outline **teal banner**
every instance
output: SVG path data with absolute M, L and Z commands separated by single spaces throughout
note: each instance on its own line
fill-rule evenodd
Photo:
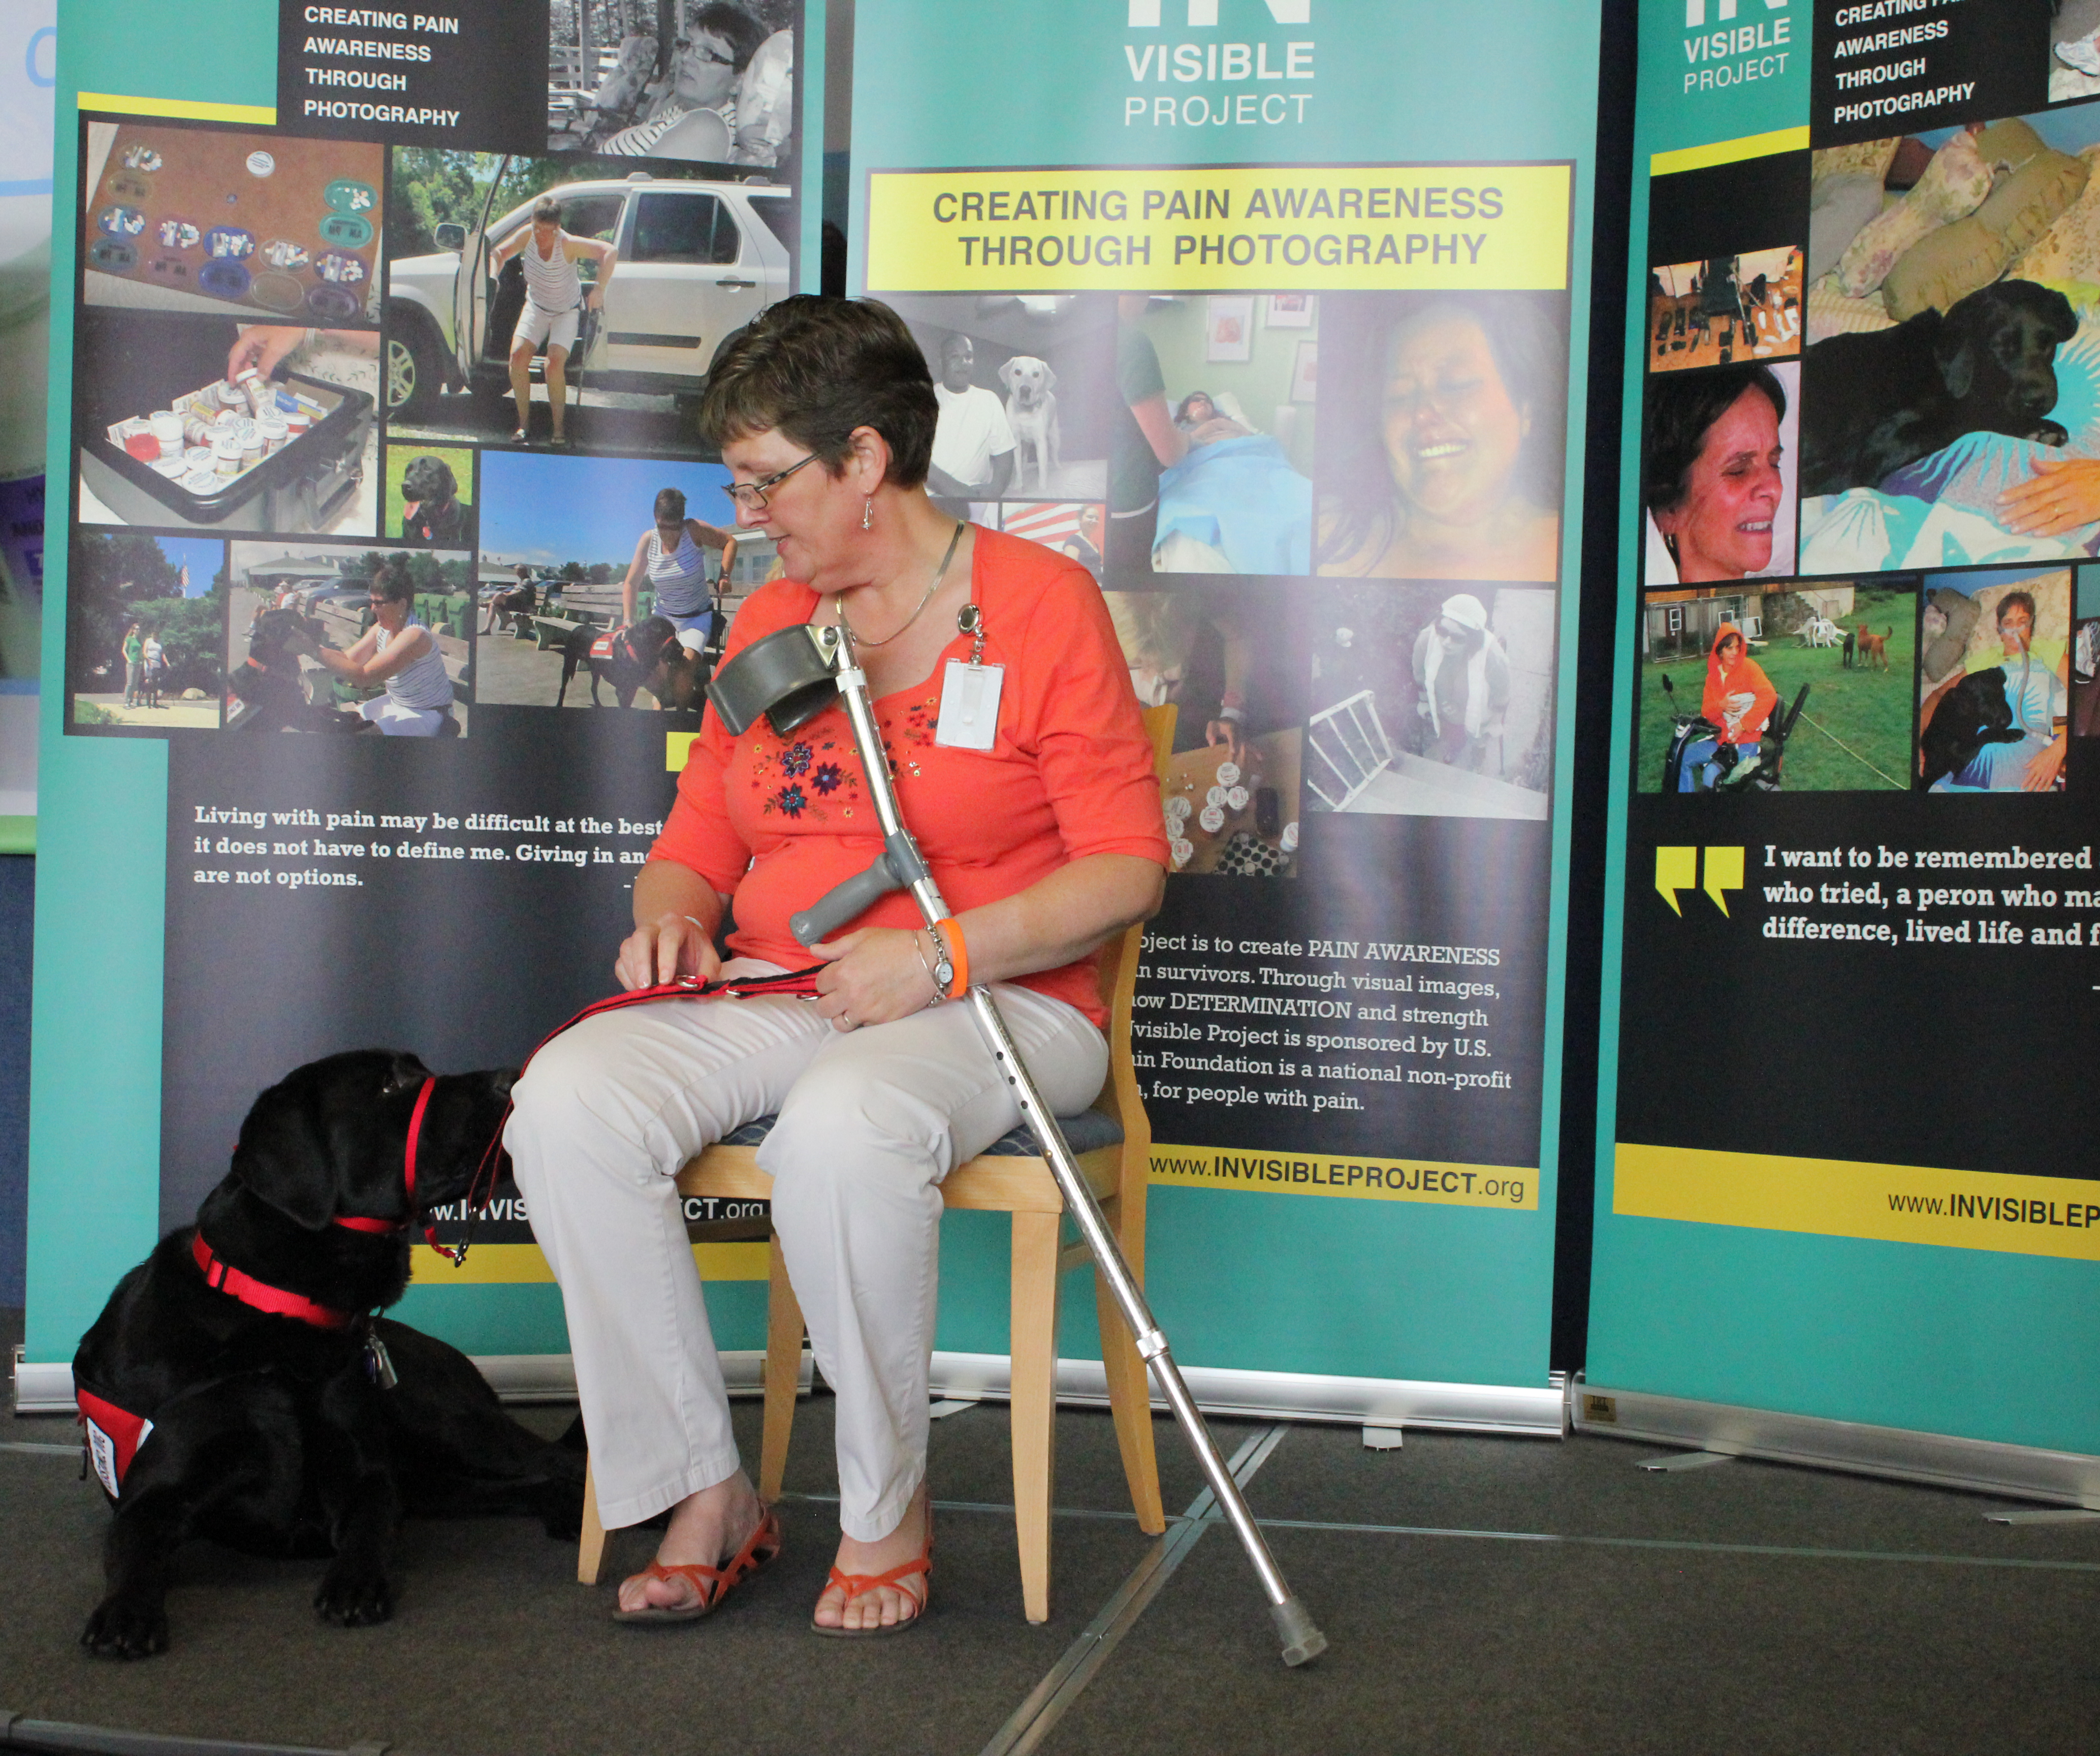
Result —
M 54 73 L 48 30 L 15 48 L 55 90 L 51 221 L 50 528 L 40 718 L 42 795 L 27 1275 L 27 1358 L 64 1363 L 118 1280 L 226 1174 L 227 1146 L 258 1093 L 307 1061 L 376 1044 L 410 1051 L 443 1071 L 518 1065 L 539 1037 L 608 988 L 634 871 L 664 814 L 699 712 L 631 678 L 602 691 L 588 649 L 612 621 L 649 616 L 655 593 L 621 580 L 661 489 L 690 494 L 697 518 L 732 523 L 720 461 L 702 455 L 689 415 L 715 346 L 768 302 L 818 283 L 825 20 L 822 0 L 753 0 L 690 34 L 673 0 L 476 0 L 430 15 L 227 0 L 179 15 L 134 0 L 68 4 Z M 470 1267 L 457 1274 L 423 1249 L 399 1315 L 479 1355 L 566 1352 L 560 1299 L 514 1191 L 484 1210 Z M 593 308 L 573 315 L 565 384 L 553 350 L 510 376 L 520 303 L 502 273 L 542 195 L 560 204 Z M 368 674 L 376 583 L 405 574 L 429 664 L 419 708 Z M 761 1344 L 765 1245 L 702 1245 L 717 1334 L 730 1349 Z M 768 571 L 769 546 L 750 544 L 740 564 L 703 582 L 731 602 Z M 296 626 L 314 651 L 302 660 L 272 634 Z
M 2100 827 L 2095 685 L 2100 329 L 2089 172 L 2100 137 L 2089 19 L 2005 0 L 1939 6 L 1800 0 L 1645 0 L 1635 147 L 1594 1268 L 1587 1377 L 1596 1386 L 2085 1454 L 2100 1450 L 2093 1370 L 2061 1340 L 2089 1328 L 2100 1285 L 2100 1194 L 2087 1144 L 2100 1115 L 2087 1070 L 2100 1043 L 2089 868 Z M 2008 336 L 2003 380 L 1984 362 L 1994 326 Z
M 1568 386 L 1584 383 L 1599 23 L 1593 7 L 1520 3 L 1485 33 L 1476 19 L 1414 0 L 1018 0 L 992 13 L 935 0 L 861 0 L 854 46 L 848 289 L 889 301 L 911 324 L 941 386 L 933 492 L 958 514 L 1062 548 L 1101 584 L 1140 699 L 1179 708 L 1164 808 L 1176 864 L 1140 970 L 1134 1048 L 1154 1133 L 1146 1284 L 1184 1361 L 1244 1370 L 1543 1387 L 1552 1271 L 1566 840 L 1582 425 Z M 972 1308 L 943 1298 L 943 1345 L 997 1346 Z M 1091 1352 L 1092 1313 L 1073 1300 L 1060 1351 Z

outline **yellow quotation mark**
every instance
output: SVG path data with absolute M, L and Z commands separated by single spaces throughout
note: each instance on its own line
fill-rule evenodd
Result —
M 1698 871 L 1701 849 L 1696 846 L 1657 846 L 1655 886 L 1674 912 L 1683 916 L 1677 892 L 1699 887 Z M 1724 892 L 1744 888 L 1745 847 L 1711 846 L 1705 849 L 1705 890 L 1724 916 L 1730 914 Z

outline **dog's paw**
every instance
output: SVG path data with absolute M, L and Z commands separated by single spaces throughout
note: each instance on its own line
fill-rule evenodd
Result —
M 383 1574 L 359 1568 L 332 1568 L 315 1595 L 315 1607 L 323 1620 L 345 1627 L 373 1626 L 390 1620 L 394 1612 L 391 1586 Z
M 2050 420 L 2043 420 L 2036 423 L 2034 430 L 2028 436 L 2032 440 L 2053 447 L 2062 447 L 2067 443 L 2069 436 L 2067 429 L 2058 423 Z
M 168 1647 L 168 1624 L 162 1602 L 113 1595 L 91 1613 L 81 1637 L 81 1643 L 96 1657 L 135 1659 L 162 1653 Z

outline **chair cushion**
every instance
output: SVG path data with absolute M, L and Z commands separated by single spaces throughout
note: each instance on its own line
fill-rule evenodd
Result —
M 1090 1110 L 1057 1119 L 1072 1153 L 1078 1155 L 1120 1143 L 1123 1136 L 1119 1124 L 1098 1110 Z M 986 1149 L 985 1156 L 1037 1157 L 1038 1147 L 1025 1123 L 1016 1127 Z M 723 1138 L 722 1145 L 754 1148 L 765 1138 L 778 1118 L 770 1114 L 745 1124 Z

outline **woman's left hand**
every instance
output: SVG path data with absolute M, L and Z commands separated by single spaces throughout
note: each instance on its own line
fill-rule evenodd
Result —
M 2067 749 L 2067 737 L 2060 735 L 2031 759 L 2023 773 L 2021 790 L 2031 792 L 2044 792 L 2052 790 L 2062 766 Z
M 933 996 L 932 979 L 915 942 L 920 936 L 898 929 L 869 928 L 810 947 L 811 953 L 826 964 L 816 977 L 818 1011 L 840 1031 L 895 1020 L 925 1008 Z
M 2023 535 L 2057 536 L 2100 519 L 2100 459 L 2037 458 L 2032 477 L 2005 490 L 1999 497 L 1996 510 L 2009 530 Z

